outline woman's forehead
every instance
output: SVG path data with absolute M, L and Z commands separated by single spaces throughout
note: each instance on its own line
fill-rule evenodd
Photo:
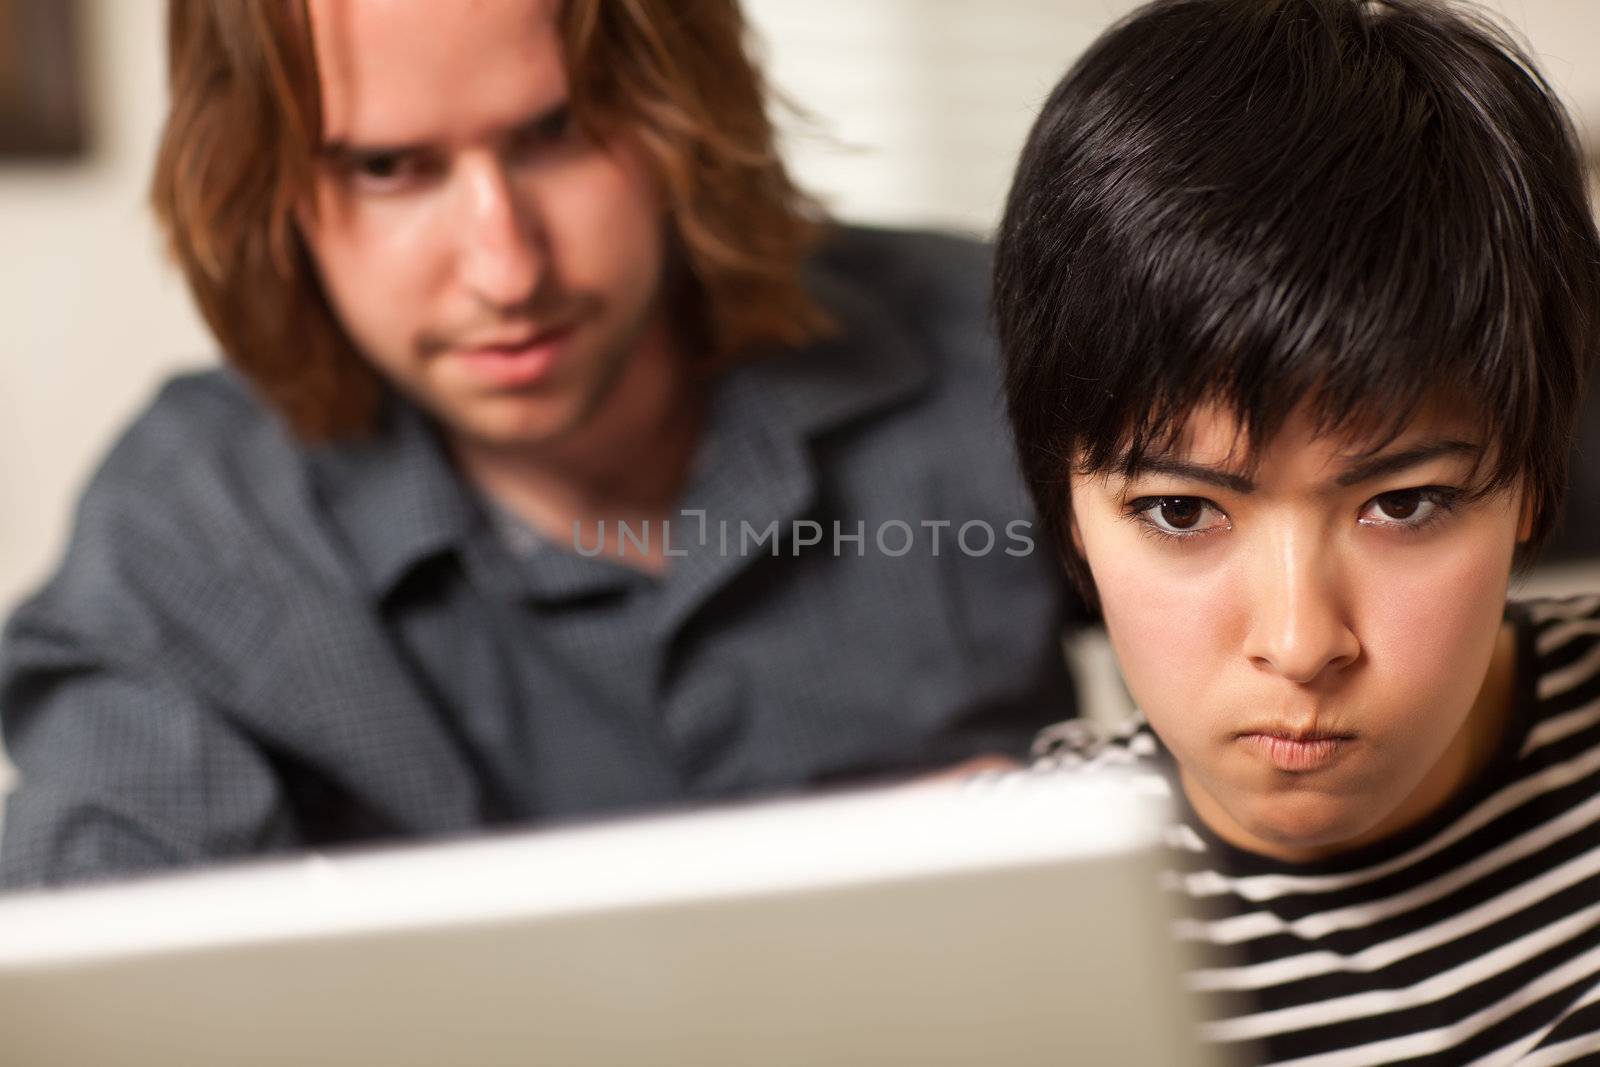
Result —
M 1350 458 L 1361 458 L 1421 439 L 1446 438 L 1468 440 L 1483 447 L 1484 421 L 1469 414 L 1470 405 L 1442 400 L 1429 401 L 1407 414 L 1375 411 L 1363 418 L 1330 425 L 1308 401 L 1300 403 L 1277 427 L 1269 439 L 1253 442 L 1248 425 L 1236 413 L 1211 402 L 1190 412 L 1174 442 L 1186 449 L 1241 457 L 1283 448 L 1298 451 L 1311 448 Z
M 1484 440 L 1484 421 L 1469 416 L 1463 407 L 1433 402 L 1406 418 L 1378 418 L 1357 426 L 1326 426 L 1309 403 L 1302 403 L 1275 428 L 1270 437 L 1257 440 L 1246 420 L 1222 404 L 1208 403 L 1197 406 L 1161 439 L 1147 442 L 1139 454 L 1122 466 L 1126 474 L 1187 464 L 1236 475 L 1241 480 L 1331 480 L 1384 456 L 1458 459 L 1476 466 L 1491 443 Z

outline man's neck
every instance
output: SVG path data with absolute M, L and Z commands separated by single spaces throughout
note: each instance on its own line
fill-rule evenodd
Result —
M 517 449 L 490 449 L 462 441 L 451 442 L 455 460 L 467 477 L 483 492 L 548 539 L 564 546 L 574 544 L 575 535 L 591 546 L 602 523 L 612 530 L 606 549 L 628 565 L 656 574 L 665 569 L 662 538 L 653 532 L 647 552 L 618 553 L 617 523 L 627 523 L 636 531 L 647 520 L 655 532 L 679 503 L 701 435 L 705 397 L 703 386 L 665 330 L 651 331 L 632 355 L 600 407 L 577 428 L 554 441 Z

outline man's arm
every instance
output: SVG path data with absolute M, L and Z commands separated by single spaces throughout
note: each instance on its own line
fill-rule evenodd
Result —
M 294 846 L 298 837 L 276 774 L 260 750 L 216 711 L 166 677 L 159 662 L 135 664 L 94 648 L 81 636 L 47 626 L 26 608 L 10 626 L 0 660 L 0 727 L 20 779 L 6 806 L 0 845 L 0 889 L 49 886 L 145 872 Z
M 261 663 L 280 635 L 272 618 L 273 588 L 252 570 L 253 528 L 216 471 L 230 462 L 224 449 L 248 436 L 252 422 L 227 385 L 214 375 L 170 387 L 116 442 L 78 502 L 71 539 L 59 568 L 44 587 L 14 613 L 0 639 L 0 736 L 19 772 L 0 836 L 0 887 L 38 886 L 137 872 L 264 850 L 293 842 L 294 827 L 275 766 L 231 711 L 248 695 L 245 669 Z

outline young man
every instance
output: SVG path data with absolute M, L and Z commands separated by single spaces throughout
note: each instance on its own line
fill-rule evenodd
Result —
M 1043 766 L 1134 763 L 1162 772 L 1179 806 L 1173 887 L 1190 911 L 1178 933 L 1216 955 L 1191 980 L 1208 1004 L 1207 1037 L 1244 1058 L 1299 1064 L 1574 1062 L 1600 1053 L 1600 598 L 1506 605 L 1513 564 L 1541 543 L 1560 505 L 1578 401 L 1600 345 L 1600 249 L 1568 120 L 1529 62 L 1500 34 L 1458 9 L 1424 0 L 1163 0 L 1136 13 L 1100 40 L 1051 95 L 1023 153 L 996 252 L 995 296 L 1013 425 L 1034 497 L 1070 568 L 1098 603 L 1142 720 L 1098 746 L 1070 725 L 1042 736 Z
M 983 250 L 944 239 L 824 229 L 781 166 L 734 0 L 487 0 L 446 10 L 433 0 L 174 0 L 171 9 L 171 106 L 152 193 L 175 253 L 232 368 L 174 381 L 116 447 L 86 494 L 61 572 L 12 619 L 0 657 L 0 719 L 21 783 L 7 805 L 0 882 L 45 884 L 307 846 L 439 834 L 929 769 L 991 752 L 1023 752 L 1037 727 L 1070 710 L 1058 641 L 1066 599 L 1027 537 L 1028 507 L 1004 430 L 985 315 Z

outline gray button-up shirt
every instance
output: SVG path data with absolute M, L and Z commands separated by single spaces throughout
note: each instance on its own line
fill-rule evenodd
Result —
M 832 340 L 751 358 L 715 382 L 706 433 L 669 538 L 673 558 L 660 578 L 590 555 L 601 529 L 578 530 L 573 544 L 522 544 L 456 474 L 423 416 L 395 401 L 375 441 L 304 448 L 230 371 L 203 372 L 173 381 L 117 445 L 83 498 L 70 550 L 58 574 L 11 619 L 0 654 L 0 726 L 20 776 L 0 843 L 0 882 L 11 885 L 60 882 L 300 847 L 425 835 L 766 792 L 930 768 L 989 750 L 1021 754 L 1036 729 L 1072 711 L 1059 648 L 1067 601 L 1055 559 L 1033 526 L 999 407 L 995 357 L 984 316 L 984 251 L 949 238 L 846 231 L 817 260 L 809 280 L 841 330 Z

